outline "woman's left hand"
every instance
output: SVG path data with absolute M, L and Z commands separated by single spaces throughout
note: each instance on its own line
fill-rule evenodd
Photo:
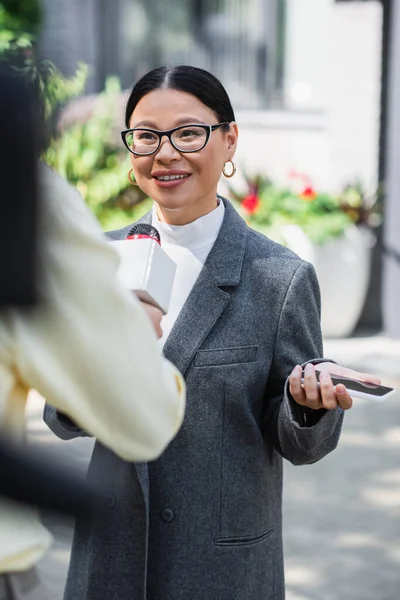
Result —
M 325 362 L 314 365 L 310 363 L 306 365 L 304 376 L 304 384 L 301 383 L 302 375 L 302 367 L 298 365 L 295 367 L 289 378 L 289 386 L 290 392 L 295 401 L 300 405 L 316 410 L 324 408 L 328 410 L 332 410 L 339 407 L 346 411 L 352 407 L 352 399 L 346 388 L 343 384 L 333 385 L 330 374 L 353 379 L 358 379 L 373 384 L 377 385 L 381 383 L 380 379 L 370 374 L 364 374 L 341 366 L 330 362 Z M 316 374 L 316 370 L 320 371 L 320 385 L 318 385 Z

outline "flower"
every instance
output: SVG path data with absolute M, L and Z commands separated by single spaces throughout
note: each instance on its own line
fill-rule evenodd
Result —
M 308 201 L 313 201 L 317 196 L 317 194 L 312 186 L 307 186 L 299 195 L 303 200 Z
M 257 212 L 259 208 L 260 204 L 260 199 L 257 194 L 251 193 L 244 198 L 241 203 L 241 206 L 243 210 L 246 214 L 251 215 Z
M 356 182 L 351 183 L 337 193 L 316 190 L 308 176 L 297 172 L 291 172 L 292 185 L 286 187 L 275 183 L 263 173 L 244 177 L 247 185 L 243 192 L 230 188 L 230 196 L 240 214 L 244 217 L 249 226 L 278 241 L 284 243 L 281 233 L 288 224 L 299 226 L 314 244 L 322 244 L 339 237 L 350 226 L 365 225 L 374 229 L 381 224 L 380 189 L 367 196 L 361 184 Z
M 303 173 L 295 171 L 296 170 L 291 170 L 288 175 L 290 179 L 299 181 L 302 186 L 302 190 L 298 194 L 299 197 L 304 200 L 310 202 L 314 200 L 318 196 L 317 192 L 313 188 L 312 182 L 309 176 Z

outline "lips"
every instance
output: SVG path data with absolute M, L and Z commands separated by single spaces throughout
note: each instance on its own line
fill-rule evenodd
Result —
M 157 187 L 165 189 L 174 188 L 185 184 L 186 181 L 191 177 L 191 173 L 179 170 L 162 170 L 152 173 L 153 179 Z
M 176 181 L 189 178 L 191 174 L 187 172 L 179 170 L 162 170 L 152 173 L 152 177 L 158 181 Z

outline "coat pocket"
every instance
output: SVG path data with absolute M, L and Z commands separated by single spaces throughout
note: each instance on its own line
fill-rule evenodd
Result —
M 224 538 L 218 538 L 213 540 L 214 546 L 222 548 L 233 547 L 249 546 L 257 544 L 263 541 L 271 536 L 274 532 L 274 525 L 267 530 L 256 535 Z
M 243 363 L 247 363 L 256 361 L 258 349 L 257 345 L 247 346 L 226 348 L 205 350 L 199 350 L 195 356 L 193 363 L 193 367 L 221 366 Z

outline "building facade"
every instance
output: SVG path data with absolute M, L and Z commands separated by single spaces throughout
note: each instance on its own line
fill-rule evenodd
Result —
M 261 172 L 284 184 L 292 170 L 309 176 L 317 188 L 333 191 L 357 178 L 371 191 L 378 185 L 380 160 L 381 74 L 383 10 L 380 0 L 245 0 L 122 0 L 44 0 L 46 19 L 42 42 L 44 53 L 67 74 L 73 73 L 79 60 L 91 64 L 92 70 L 87 92 L 100 92 L 108 74 L 116 74 L 127 89 L 146 71 L 161 64 L 193 64 L 210 70 L 220 77 L 232 99 L 240 129 L 240 142 L 237 155 L 239 187 L 242 182 L 240 174 Z M 367 327 L 378 327 L 381 322 L 380 277 L 381 250 L 377 249 L 370 293 L 361 324 Z
M 400 182 L 400 45 L 400 6 L 398 0 L 389 0 L 386 7 L 390 16 L 387 41 L 388 67 L 386 107 L 387 115 L 385 127 L 386 131 L 383 150 L 385 155 L 384 165 L 386 186 L 384 232 L 383 239 L 384 244 L 383 263 L 382 310 L 385 331 L 392 337 L 400 338 L 400 214 L 400 202 L 399 198 Z

